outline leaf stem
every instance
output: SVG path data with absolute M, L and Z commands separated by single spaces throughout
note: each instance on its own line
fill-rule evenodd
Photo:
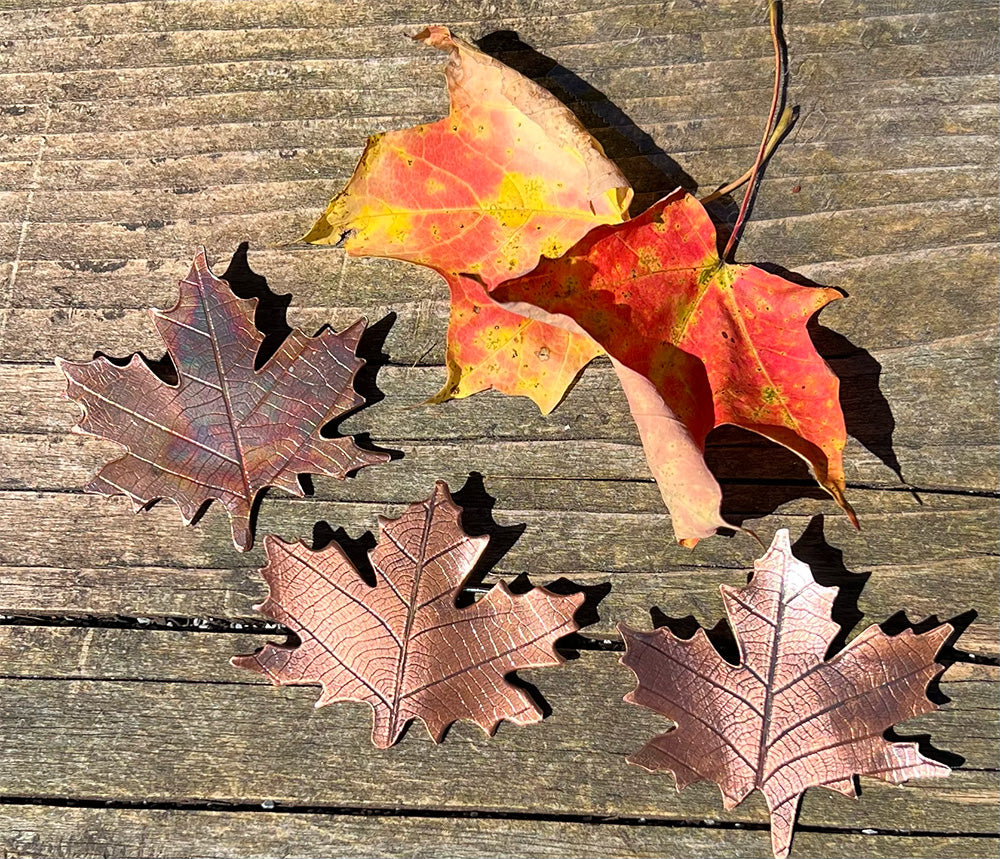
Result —
M 792 127 L 798 117 L 798 109 L 786 107 L 782 112 L 768 141 L 764 157 L 764 163 L 768 160 L 782 139 Z M 752 166 L 739 178 L 699 199 L 702 204 L 708 204 L 737 189 L 752 179 L 756 170 Z
M 723 261 L 728 261 L 737 243 L 748 212 L 750 203 L 755 194 L 760 178 L 761 170 L 768 153 L 768 148 L 781 96 L 781 87 L 784 69 L 782 45 L 779 29 L 780 25 L 780 0 L 769 0 L 768 6 L 770 27 L 775 56 L 775 69 L 773 93 L 769 114 L 756 159 L 751 170 L 750 184 L 743 198 L 738 215 L 731 234 L 722 255 Z

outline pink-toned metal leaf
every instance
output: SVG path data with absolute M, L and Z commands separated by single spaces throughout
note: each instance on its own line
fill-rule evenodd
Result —
M 624 699 L 673 719 L 678 727 L 656 737 L 627 760 L 650 771 L 670 770 L 679 790 L 696 781 L 712 781 L 719 785 L 726 809 L 738 804 L 755 789 L 763 791 L 770 810 L 774 856 L 788 856 L 799 800 L 808 787 L 822 786 L 854 797 L 854 775 L 866 775 L 896 784 L 912 778 L 946 776 L 950 768 L 920 755 L 916 743 L 888 742 L 882 734 L 898 722 L 937 708 L 925 695 L 928 683 L 943 669 L 933 660 L 954 629 L 945 623 L 919 635 L 909 629 L 892 637 L 873 625 L 828 661 L 824 657 L 839 628 L 830 615 L 837 589 L 817 585 L 808 567 L 792 557 L 787 530 L 780 530 L 746 588 L 721 587 L 725 606 L 740 649 L 741 661 L 736 667 L 722 659 L 702 630 L 684 641 L 663 628 L 644 633 L 619 625 L 627 646 L 621 662 L 635 673 L 639 685 Z
M 505 681 L 505 674 L 521 669 L 554 665 L 564 661 L 554 650 L 555 640 L 579 629 L 573 617 L 585 598 L 582 593 L 560 596 L 538 587 L 516 596 L 501 582 L 468 608 L 456 608 L 456 599 L 489 539 L 465 535 L 460 523 L 461 509 L 452 501 L 447 485 L 439 481 L 429 500 L 411 505 L 398 520 L 379 518 L 380 538 L 369 554 L 375 575 L 374 588 L 365 582 L 337 543 L 314 552 L 300 542 L 290 544 L 269 536 L 264 540 L 269 564 L 261 571 L 271 591 L 259 611 L 290 628 L 301 640 L 298 646 L 265 645 L 253 655 L 233 657 L 232 664 L 261 673 L 277 685 L 323 685 L 317 707 L 344 700 L 366 701 L 374 709 L 373 744 L 382 749 L 395 743 L 409 721 L 421 718 L 435 742 L 440 742 L 448 725 L 463 718 L 474 721 L 490 735 L 502 719 L 524 725 L 541 720 L 542 714 L 527 693 Z
M 325 438 L 320 432 L 326 423 L 362 405 L 364 399 L 354 390 L 353 380 L 364 362 L 354 354 L 366 324 L 362 319 L 340 334 L 326 330 L 312 338 L 295 328 L 263 367 L 255 371 L 255 360 L 264 338 L 252 323 L 257 300 L 236 298 L 226 282 L 211 273 L 202 250 L 187 277 L 179 283 L 180 296 L 173 310 L 151 312 L 154 323 L 179 376 L 176 385 L 165 384 L 138 354 L 123 368 L 102 357 L 83 363 L 55 359 L 68 381 L 67 396 L 82 404 L 85 416 L 74 429 L 114 441 L 128 453 L 104 466 L 86 488 L 89 492 L 128 496 L 137 510 L 161 497 L 177 503 L 186 524 L 213 498 L 222 502 L 231 517 L 233 542 L 242 551 L 252 546 L 251 513 L 257 494 L 272 485 L 302 497 L 298 474 L 311 473 L 341 478 L 364 466 L 388 461 L 388 454 L 363 450 L 349 438 Z

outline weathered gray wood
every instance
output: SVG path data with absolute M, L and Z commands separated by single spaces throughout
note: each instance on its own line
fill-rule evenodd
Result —
M 565 822 L 329 815 L 265 815 L 235 812 L 57 809 L 41 806 L 0 807 L 0 819 L 6 826 L 6 840 L 0 842 L 10 859 L 27 859 L 41 854 L 76 859 L 99 859 L 110 854 L 123 859 L 189 857 L 255 859 L 277 855 L 293 855 L 309 859 L 336 855 L 361 857 L 388 856 L 420 857 L 439 854 L 446 844 L 448 856 L 464 859 L 476 857 L 559 857 L 567 855 L 566 844 L 573 844 L 573 856 L 588 858 L 618 855 L 664 859 L 668 857 L 754 857 L 767 851 L 767 833 L 735 830 L 669 829 L 603 824 L 599 826 Z M 989 857 L 996 854 L 998 839 L 985 837 L 952 837 L 849 834 L 804 831 L 795 835 L 796 856 L 864 855 L 874 857 Z
M 378 856 L 422 857 L 446 854 L 457 859 L 475 859 L 493 857 L 535 859 L 566 856 L 571 843 L 573 857 L 592 859 L 623 855 L 646 859 L 674 857 L 755 857 L 768 850 L 767 832 L 726 829 L 668 828 L 603 823 L 599 825 L 562 821 L 428 818 L 400 816 L 365 817 L 340 814 L 260 814 L 252 812 L 68 808 L 0 805 L 0 849 L 8 859 L 32 859 L 40 855 L 72 859 L 102 859 L 110 855 L 123 859 L 193 859 L 266 859 L 275 855 L 320 859 L 334 855 L 367 859 Z M 796 857 L 858 856 L 942 859 L 996 856 L 999 841 L 991 837 L 877 835 L 800 831 L 794 839 Z
M 246 617 L 260 590 L 252 570 L 263 563 L 262 549 L 240 555 L 232 548 L 225 514 L 212 508 L 197 527 L 185 528 L 169 504 L 135 516 L 124 500 L 58 493 L 9 493 L 0 495 L 0 605 L 10 613 L 20 606 L 82 612 L 92 603 L 109 607 L 120 595 L 137 614 L 171 614 L 170 606 L 197 606 L 207 615 Z M 674 545 L 667 515 L 654 512 L 626 513 L 510 508 L 502 500 L 494 514 L 502 525 L 524 524 L 524 533 L 494 569 L 494 576 L 510 577 L 527 571 L 536 584 L 564 576 L 581 584 L 611 583 L 613 596 L 599 610 L 605 621 L 598 630 L 606 635 L 618 620 L 640 623 L 654 605 L 673 617 L 692 613 L 711 626 L 720 616 L 717 585 L 741 580 L 761 549 L 748 537 L 706 539 L 693 552 Z M 856 533 L 838 513 L 825 519 L 821 532 L 834 550 L 821 553 L 817 573 L 836 572 L 838 550 L 847 569 L 874 572 L 862 595 L 862 612 L 879 621 L 898 610 L 949 617 L 975 610 L 979 614 L 967 646 L 980 652 L 995 653 L 996 532 L 994 500 L 963 496 L 935 495 L 918 500 L 904 493 L 867 491 L 855 493 L 865 529 Z M 374 526 L 375 513 L 398 514 L 402 506 L 394 500 L 359 503 L 268 499 L 261 512 L 261 529 L 311 541 L 316 521 L 323 520 L 355 537 Z M 831 513 L 823 500 L 803 499 L 784 505 L 780 514 L 753 523 L 763 535 L 788 526 L 797 537 L 819 513 Z M 205 570 L 230 570 L 209 591 L 188 597 L 171 596 L 176 581 L 200 589 L 213 574 Z M 87 523 L 87 541 L 80 541 L 80 522 Z M 955 532 L 962 537 L 955 544 L 945 538 Z
M 523 672 L 539 689 L 553 711 L 543 724 L 521 729 L 504 724 L 492 740 L 472 725 L 458 724 L 437 748 L 417 725 L 390 752 L 380 752 L 369 744 L 370 710 L 347 704 L 313 710 L 314 688 L 274 688 L 228 665 L 227 658 L 267 639 L 227 634 L 101 630 L 14 630 L 4 631 L 4 661 L 39 674 L 0 682 L 0 720 L 17 739 L 16 747 L 0 747 L 6 793 L 17 796 L 84 796 L 112 800 L 274 801 L 335 806 L 476 809 L 650 817 L 667 820 L 713 819 L 758 822 L 767 816 L 762 802 L 750 801 L 729 814 L 720 808 L 716 788 L 702 784 L 675 796 L 668 779 L 626 766 L 622 756 L 669 723 L 620 701 L 635 681 L 611 653 L 588 653 L 558 668 Z M 966 763 L 946 780 L 914 782 L 903 790 L 868 781 L 860 804 L 820 790 L 807 793 L 801 816 L 803 824 L 885 829 L 887 821 L 902 830 L 996 832 L 997 669 L 992 666 L 954 665 L 941 681 L 941 691 L 953 700 L 946 708 L 903 724 L 900 734 L 929 733 L 934 746 L 963 756 Z M 565 791 L 566 783 L 586 784 L 586 791 Z
M 905 480 L 914 487 L 997 490 L 997 416 L 994 408 L 997 342 L 994 333 L 955 336 L 939 343 L 933 350 L 913 345 L 875 354 L 882 367 L 878 379 L 868 364 L 849 358 L 832 362 L 845 374 L 844 397 L 854 431 L 884 456 L 890 427 L 876 427 L 870 421 L 884 422 L 889 409 L 895 425 L 890 438 Z M 386 399 L 342 422 L 342 432 L 369 432 L 376 442 L 391 447 L 419 439 L 591 440 L 622 441 L 638 447 L 638 436 L 613 372 L 605 363 L 588 368 L 563 403 L 547 418 L 529 400 L 486 394 L 434 407 L 420 404 L 439 388 L 444 375 L 440 368 L 385 366 L 376 379 Z M 61 397 L 66 385 L 55 368 L 0 364 L 0 430 L 9 433 L 65 433 L 80 417 L 79 407 Z M 869 485 L 900 486 L 899 477 L 876 456 L 852 439 L 845 455 L 849 481 Z M 777 477 L 768 456 L 756 456 L 750 451 L 726 460 L 734 470 L 720 473 L 720 477 Z M 37 460 L 11 457 L 9 471 L 16 486 L 32 480 L 31 471 L 46 467 L 44 451 Z M 95 462 L 115 449 L 105 444 L 89 443 Z M 550 472 L 569 454 L 551 446 Z M 877 383 L 890 407 L 879 407 L 872 386 Z M 796 478 L 809 479 L 805 468 L 794 463 L 791 467 Z M 50 486 L 43 473 L 31 485 Z M 18 469 L 29 474 L 16 483 Z M 596 458 L 592 468 L 604 468 Z M 628 461 L 636 462 L 637 448 Z
M 262 618 L 251 609 L 267 592 L 260 577 L 248 569 L 133 567 L 110 566 L 102 568 L 6 567 L 0 569 L 0 611 L 25 616 L 78 616 L 199 619 L 233 623 L 260 623 Z M 996 592 L 996 564 L 990 557 L 904 566 L 859 565 L 857 571 L 871 576 L 859 605 L 866 624 L 881 622 L 903 609 L 913 621 L 934 615 L 942 619 L 966 616 L 977 605 L 977 620 L 965 629 L 956 645 L 959 650 L 994 658 L 1000 649 L 996 613 L 989 602 L 989 595 Z M 580 632 L 583 636 L 604 640 L 617 640 L 616 623 L 648 627 L 653 608 L 675 618 L 691 616 L 710 627 L 724 618 L 717 586 L 742 582 L 741 572 L 678 569 L 668 573 L 600 573 L 581 571 L 566 574 L 575 585 L 603 591 L 610 585 L 611 591 L 599 602 L 599 618 Z M 554 576 L 531 575 L 532 584 L 547 585 Z M 501 569 L 485 579 L 487 586 L 503 576 Z M 913 587 L 914 580 L 923 583 L 918 593 Z

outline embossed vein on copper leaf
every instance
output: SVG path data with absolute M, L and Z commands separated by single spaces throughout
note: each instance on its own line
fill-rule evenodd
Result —
M 435 742 L 440 742 L 448 726 L 459 719 L 471 720 L 491 735 L 502 719 L 522 725 L 541 720 L 542 713 L 526 691 L 509 683 L 504 676 L 516 670 L 560 664 L 564 659 L 553 649 L 556 640 L 579 629 L 574 616 L 585 594 L 557 595 L 539 586 L 516 596 L 501 582 L 467 608 L 455 603 L 489 538 L 467 536 L 460 524 L 461 509 L 454 503 L 444 482 L 438 482 L 429 500 L 411 505 L 398 519 L 379 518 L 379 540 L 369 554 L 375 578 L 375 586 L 368 585 L 336 542 L 319 551 L 268 536 L 264 542 L 269 564 L 261 571 L 269 586 L 269 596 L 258 610 L 289 628 L 299 639 L 297 646 L 268 644 L 252 655 L 233 657 L 232 664 L 261 673 L 277 685 L 308 684 L 323 686 L 317 707 L 340 701 L 366 701 L 374 711 L 372 742 L 381 749 L 396 743 L 407 723 L 420 718 Z
M 855 797 L 855 775 L 866 775 L 895 784 L 917 777 L 946 776 L 950 768 L 921 755 L 914 742 L 889 742 L 882 734 L 894 724 L 937 708 L 926 696 L 927 685 L 943 669 L 934 658 L 954 630 L 946 623 L 917 635 L 911 628 L 893 636 L 872 625 L 827 661 L 825 656 L 840 627 L 830 617 L 838 588 L 819 586 L 812 577 L 809 567 L 792 557 L 787 530 L 779 530 L 765 556 L 756 562 L 752 580 L 745 588 L 721 587 L 726 610 L 740 649 L 741 663 L 734 666 L 723 659 L 700 628 L 691 639 L 680 639 L 664 628 L 643 632 L 619 625 L 627 646 L 621 662 L 633 671 L 639 683 L 625 700 L 669 717 L 678 727 L 656 737 L 626 760 L 650 771 L 672 771 L 678 790 L 703 779 L 718 784 L 726 809 L 733 808 L 755 789 L 762 790 L 770 811 L 773 855 L 787 857 L 800 798 L 808 787 L 820 786 Z
M 84 407 L 84 415 L 74 430 L 102 437 L 121 445 L 127 453 L 102 467 L 85 489 L 93 493 L 128 496 L 137 510 L 160 498 L 176 502 L 186 524 L 211 500 L 219 500 L 230 514 L 233 542 L 240 551 L 252 546 L 251 515 L 258 492 L 271 485 L 302 497 L 299 474 L 320 474 L 340 478 L 364 466 L 388 461 L 389 454 L 362 450 L 349 437 L 329 438 L 321 434 L 325 424 L 364 404 L 352 383 L 363 362 L 355 353 L 366 324 L 363 318 L 340 334 L 328 329 L 312 337 L 294 328 L 263 367 L 254 367 L 264 336 L 252 323 L 258 300 L 235 297 L 227 282 L 211 274 L 203 249 L 180 284 L 179 300 L 170 311 L 152 310 L 152 319 L 177 373 L 177 384 L 164 383 L 138 353 L 123 367 L 101 356 L 90 362 L 55 361 L 68 380 L 66 394 Z

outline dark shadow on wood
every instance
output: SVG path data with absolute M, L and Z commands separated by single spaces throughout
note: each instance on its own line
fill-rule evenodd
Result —
M 158 358 L 151 358 L 142 352 L 136 353 L 159 380 L 170 386 L 177 386 L 179 379 L 175 365 L 167 353 Z M 92 356 L 94 360 L 102 358 L 117 367 L 124 368 L 131 362 L 133 354 L 123 357 L 112 356 L 102 351 L 95 351 Z
M 376 577 L 368 553 L 376 546 L 376 536 L 367 530 L 357 538 L 350 537 L 342 526 L 334 530 L 326 521 L 320 521 L 313 525 L 313 551 L 319 551 L 326 548 L 332 543 L 336 542 L 349 560 L 361 578 L 371 587 L 376 587 Z
M 365 363 L 355 378 L 355 388 L 365 399 L 366 405 L 370 406 L 384 399 L 385 395 L 376 385 L 376 377 L 380 369 L 388 363 L 390 356 L 384 349 L 387 338 L 398 317 L 397 312 L 391 311 L 378 321 L 367 326 L 359 342 L 356 353 Z
M 265 277 L 254 272 L 249 266 L 248 257 L 249 242 L 242 242 L 238 247 L 225 272 L 219 277 L 228 282 L 234 294 L 241 299 L 257 299 L 257 305 L 254 316 L 254 326 L 265 336 L 255 360 L 254 367 L 257 371 L 266 364 L 293 329 L 287 324 L 286 315 L 292 299 L 291 294 L 277 294 L 272 292 Z
M 706 636 L 719 654 L 727 663 L 736 666 L 740 664 L 739 649 L 732 629 L 727 620 L 721 619 L 711 628 L 705 630 Z M 649 610 L 653 628 L 667 628 L 672 634 L 681 639 L 689 639 L 699 630 L 699 624 L 692 614 L 679 618 L 670 617 L 656 606 Z M 723 614 L 721 602 L 719 610 Z
M 322 427 L 321 434 L 324 438 L 335 438 L 343 435 L 339 429 L 341 423 L 356 413 L 386 398 L 377 385 L 377 376 L 380 369 L 389 361 L 389 355 L 383 351 L 384 344 L 397 318 L 396 312 L 390 312 L 375 323 L 366 327 L 359 342 L 355 354 L 365 362 L 355 376 L 354 388 L 365 400 L 360 406 L 339 416 Z M 400 450 L 381 447 L 373 442 L 368 432 L 353 433 L 354 443 L 363 450 L 389 454 L 391 461 L 402 459 L 404 455 Z M 353 477 L 358 473 L 356 469 L 347 475 Z
M 793 555 L 799 560 L 808 565 L 816 582 L 824 587 L 837 587 L 838 593 L 833 604 L 831 617 L 841 628 L 832 641 L 826 653 L 828 659 L 845 646 L 848 636 L 864 617 L 858 606 L 860 595 L 871 575 L 867 572 L 853 572 L 846 567 L 841 550 L 829 544 L 824 534 L 825 516 L 819 515 L 812 517 L 808 525 L 792 546 Z
M 467 588 L 480 583 L 485 576 L 514 545 L 526 529 L 526 524 L 506 526 L 499 525 L 493 518 L 492 512 L 497 500 L 486 491 L 482 474 L 474 471 L 470 474 L 463 487 L 452 494 L 453 501 L 462 508 L 461 523 L 463 530 L 471 536 L 487 536 L 490 540 L 467 581 L 465 590 L 457 603 L 461 606 L 471 604 L 474 595 Z
M 785 503 L 802 498 L 827 499 L 834 504 L 828 493 L 819 486 L 806 463 L 790 450 L 764 437 L 745 429 L 730 425 L 724 425 L 714 429 L 707 438 L 705 456 L 706 462 L 722 487 L 723 494 L 721 510 L 724 520 L 740 526 L 747 520 L 761 518 L 772 513 Z
M 820 324 L 815 314 L 808 322 L 808 331 L 816 349 L 827 361 L 840 381 L 840 400 L 848 434 L 852 436 L 896 474 L 901 484 L 908 485 L 902 473 L 901 466 L 893 446 L 893 435 L 896 424 L 889 404 L 880 388 L 881 364 L 866 350 L 857 346 L 841 334 Z M 821 285 L 799 274 L 772 263 L 757 263 L 758 267 L 799 285 L 815 288 Z
M 808 328 L 817 349 L 828 361 L 841 382 L 840 400 L 848 433 L 895 473 L 901 484 L 908 485 L 893 446 L 895 423 L 889 404 L 880 388 L 881 365 L 868 351 L 855 346 L 844 336 L 813 321 Z
M 974 610 L 968 610 L 947 621 L 954 628 L 936 658 L 942 669 L 930 682 L 927 689 L 927 697 L 939 707 L 952 701 L 941 689 L 941 677 L 953 663 L 967 660 L 968 655 L 955 649 L 954 644 L 979 614 Z M 938 748 L 932 744 L 931 735 L 926 733 L 902 734 L 892 727 L 885 732 L 885 738 L 892 742 L 916 742 L 921 755 L 954 768 L 962 766 L 966 760 L 961 754 Z M 908 629 L 917 634 L 927 632 L 941 624 L 936 616 L 931 616 L 915 623 L 909 620 L 904 611 L 899 611 L 879 625 L 888 635 L 896 635 Z
M 491 33 L 476 41 L 477 46 L 485 53 L 499 60 L 544 87 L 569 108 L 584 126 L 601 144 L 609 158 L 617 164 L 633 187 L 637 198 L 648 199 L 648 204 L 664 196 L 679 186 L 693 192 L 697 189 L 697 183 L 689 174 L 602 92 L 556 61 L 523 42 L 515 31 L 502 30 Z

